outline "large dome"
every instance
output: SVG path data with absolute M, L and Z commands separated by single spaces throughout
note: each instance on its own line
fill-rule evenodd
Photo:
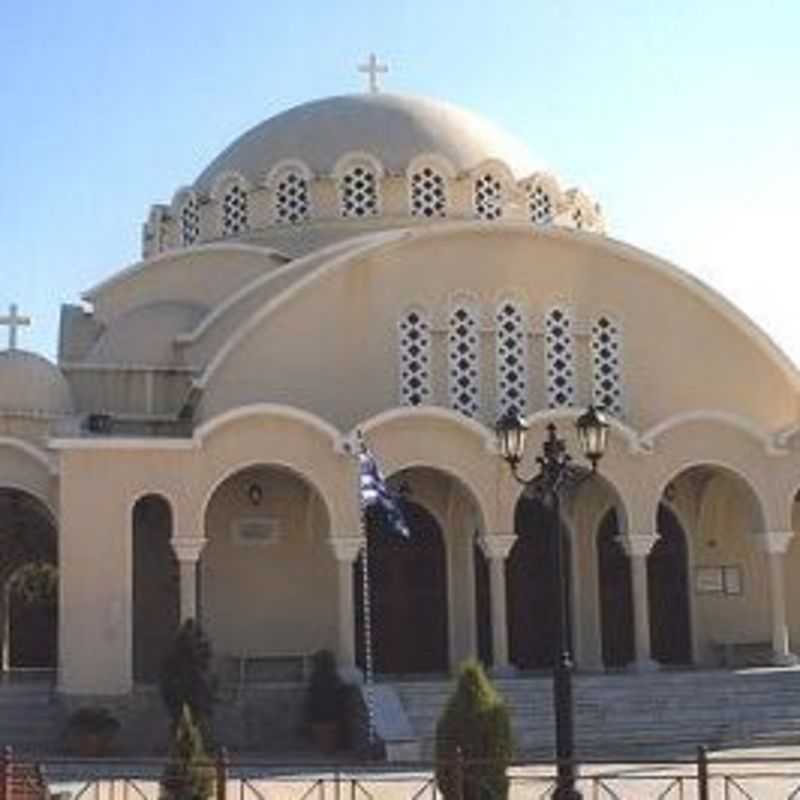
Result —
M 73 405 L 69 386 L 59 368 L 46 359 L 36 354 L 21 350 L 7 350 L 0 353 L 0 413 L 34 413 L 59 416 L 71 413 Z
M 292 108 L 257 125 L 236 140 L 201 173 L 194 187 L 202 191 L 210 190 L 216 178 L 228 172 L 237 172 L 255 182 L 277 163 L 285 159 L 300 160 L 315 174 L 330 174 L 338 159 L 345 154 L 360 151 L 375 156 L 389 172 L 402 173 L 415 156 L 425 153 L 435 153 L 448 159 L 457 171 L 472 169 L 487 159 L 498 159 L 506 164 L 518 179 L 527 176 L 538 166 L 531 159 L 525 146 L 483 118 L 450 104 L 429 99 L 376 93 L 325 98 Z

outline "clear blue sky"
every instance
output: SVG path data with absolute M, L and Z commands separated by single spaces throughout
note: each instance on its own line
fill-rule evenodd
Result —
M 588 187 L 604 206 L 611 234 L 667 257 L 723 292 L 765 328 L 794 359 L 800 363 L 799 285 L 800 265 L 800 3 L 796 0 L 688 0 L 623 2 L 494 0 L 276 2 L 272 0 L 92 2 L 85 0 L 9 0 L 0 16 L 0 310 L 13 300 L 34 318 L 34 327 L 21 333 L 21 346 L 54 355 L 60 302 L 77 302 L 82 291 L 138 258 L 141 224 L 151 203 L 169 201 L 176 188 L 192 181 L 213 156 L 249 126 L 292 105 L 320 96 L 363 90 L 364 81 L 354 68 L 373 49 L 391 66 L 384 84 L 389 91 L 440 97 L 482 113 L 527 142 L 533 154 L 569 182 Z

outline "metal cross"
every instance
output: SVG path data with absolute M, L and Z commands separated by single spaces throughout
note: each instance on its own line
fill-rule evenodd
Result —
M 368 63 L 363 65 L 358 65 L 358 72 L 369 74 L 369 89 L 370 93 L 378 93 L 379 90 L 377 78 L 378 74 L 384 74 L 388 73 L 388 66 L 379 63 L 375 53 L 370 53 Z
M 0 325 L 7 325 L 9 329 L 9 340 L 8 349 L 12 350 L 16 349 L 17 341 L 17 331 L 19 327 L 28 326 L 32 323 L 30 317 L 23 316 L 19 316 L 18 312 L 18 308 L 16 304 L 10 304 L 8 315 L 0 317 Z

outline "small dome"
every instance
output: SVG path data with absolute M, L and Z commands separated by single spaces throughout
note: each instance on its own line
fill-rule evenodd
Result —
M 195 183 L 196 190 L 209 191 L 218 177 L 230 171 L 240 173 L 254 184 L 278 162 L 288 159 L 303 161 L 314 174 L 330 174 L 339 158 L 350 152 L 365 152 L 377 158 L 390 172 L 403 173 L 415 156 L 431 152 L 447 158 L 457 171 L 472 169 L 487 159 L 497 159 L 505 163 L 519 179 L 534 171 L 534 165 L 525 146 L 486 120 L 468 111 L 440 101 L 376 93 L 326 98 L 294 107 L 255 126 L 236 140 L 206 168 Z
M 58 367 L 43 357 L 27 351 L 19 350 L 8 350 L 0 352 L 0 413 L 17 412 L 32 412 L 53 415 L 66 415 L 72 412 L 73 406 L 70 388 L 64 376 Z
M 178 334 L 191 331 L 207 313 L 207 309 L 199 305 L 175 302 L 161 302 L 135 308 L 112 321 L 93 347 L 86 359 L 90 364 L 103 364 L 150 366 L 174 366 L 176 362 L 173 341 Z

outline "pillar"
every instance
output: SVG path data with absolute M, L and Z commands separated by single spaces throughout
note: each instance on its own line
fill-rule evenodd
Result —
M 339 671 L 343 678 L 351 682 L 361 680 L 361 675 L 356 665 L 355 644 L 355 619 L 353 599 L 354 595 L 353 576 L 353 565 L 359 556 L 364 540 L 361 536 L 333 536 L 328 540 L 337 563 L 338 591 L 338 643 L 337 650 Z
M 774 664 L 781 666 L 790 666 L 796 664 L 798 659 L 790 650 L 786 615 L 784 566 L 786 553 L 794 535 L 793 531 L 771 531 L 755 536 L 768 561 L 772 649 Z
M 625 550 L 631 562 L 631 579 L 634 625 L 634 646 L 635 660 L 632 668 L 639 673 L 657 670 L 659 665 L 651 657 L 651 647 L 649 609 L 649 598 L 647 564 L 647 558 L 659 538 L 658 534 L 652 533 L 637 534 L 630 533 L 619 536 L 618 540 Z
M 200 556 L 207 540 L 201 537 L 179 537 L 172 538 L 172 544 L 179 566 L 180 610 L 180 619 L 181 625 L 190 619 L 197 620 L 197 567 Z
M 508 642 L 506 576 L 505 569 L 506 561 L 517 538 L 515 534 L 496 533 L 481 536 L 478 541 L 480 548 L 489 562 L 491 619 L 493 662 L 493 674 L 500 675 L 513 673 L 514 669 L 509 663 Z

